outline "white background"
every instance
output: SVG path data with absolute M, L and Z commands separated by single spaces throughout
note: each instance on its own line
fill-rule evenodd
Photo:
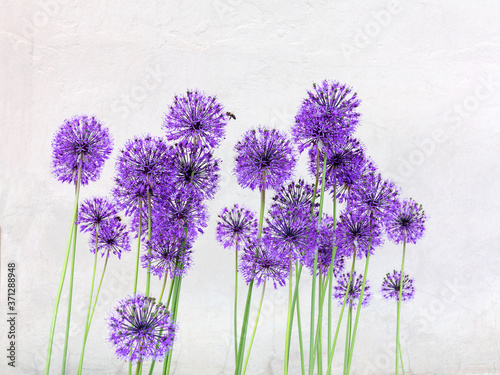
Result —
M 422 203 L 429 218 L 425 239 L 407 249 L 406 269 L 415 279 L 416 299 L 404 306 L 402 316 L 403 352 L 407 374 L 500 374 L 500 293 L 499 198 L 500 4 L 496 1 L 303 1 L 132 1 L 2 0 L 0 7 L 1 80 L 0 85 L 0 220 L 1 234 L 0 367 L 2 374 L 42 374 L 53 307 L 64 256 L 74 195 L 71 186 L 61 184 L 51 174 L 51 139 L 64 119 L 80 114 L 95 114 L 111 131 L 116 147 L 99 180 L 82 189 L 82 198 L 107 194 L 112 184 L 115 155 L 129 137 L 145 134 L 162 135 L 162 118 L 175 94 L 197 88 L 216 96 L 238 119 L 231 122 L 218 156 L 223 159 L 221 190 L 210 204 L 211 223 L 196 245 L 195 264 L 182 285 L 178 337 L 174 353 L 175 374 L 231 374 L 233 369 L 232 334 L 233 252 L 224 249 L 214 240 L 216 217 L 221 208 L 241 201 L 257 211 L 259 193 L 239 188 L 231 171 L 234 144 L 246 129 L 262 124 L 289 130 L 300 102 L 314 83 L 327 78 L 350 84 L 361 98 L 362 123 L 356 134 L 383 172 L 401 187 L 404 195 Z M 111 260 L 86 353 L 86 374 L 124 374 L 127 370 L 106 341 L 105 317 L 118 300 L 132 293 L 133 254 Z M 376 295 L 369 307 L 362 311 L 352 371 L 357 374 L 387 374 L 394 371 L 395 306 Z M 282 368 L 287 298 L 286 290 L 267 290 L 248 374 L 281 374 Z M 92 265 L 85 235 L 79 238 L 68 373 L 74 374 L 78 361 Z M 7 367 L 6 263 L 16 262 L 17 287 L 16 370 Z M 400 266 L 401 248 L 387 243 L 372 259 L 368 277 L 377 291 L 384 274 Z M 53 373 L 59 373 L 66 300 L 63 294 L 53 354 Z M 307 317 L 310 278 L 305 274 L 302 296 L 303 317 Z M 291 373 L 299 373 L 297 334 L 293 335 Z M 309 178 L 302 163 L 296 176 Z M 335 366 L 340 372 L 341 344 Z M 259 288 L 254 294 L 254 303 L 258 302 Z

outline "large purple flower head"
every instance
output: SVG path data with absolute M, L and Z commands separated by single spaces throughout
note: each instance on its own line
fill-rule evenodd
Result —
M 109 336 L 109 340 L 115 348 L 117 356 L 125 361 L 133 363 L 140 362 L 147 360 L 161 360 L 172 348 L 175 335 L 176 327 L 166 306 L 161 303 L 156 303 L 155 299 L 141 295 L 135 295 L 121 301 L 109 317 L 108 326 L 110 331 Z
M 143 137 L 137 137 L 127 142 L 121 151 L 116 164 L 116 171 L 115 186 L 113 193 L 116 199 L 120 204 L 122 208 L 126 209 L 126 213 L 130 214 L 136 210 L 140 203 L 147 202 L 148 192 L 150 196 L 156 195 L 160 189 L 164 189 L 164 185 L 167 184 L 172 173 L 172 149 L 163 139 L 147 135 Z
M 106 127 L 104 127 L 97 121 L 95 117 L 90 117 L 85 116 L 77 116 L 66 120 L 54 136 L 52 143 L 52 164 L 54 176 L 61 182 L 76 183 L 78 179 L 78 170 L 81 169 L 81 184 L 86 185 L 90 181 L 96 181 L 99 177 L 104 163 L 112 152 L 113 142 Z
M 147 246 L 150 250 L 150 254 L 144 254 L 141 258 L 143 267 L 146 268 L 150 265 L 150 272 L 160 278 L 168 275 L 172 278 L 185 275 L 191 264 L 192 245 L 190 243 L 176 239 L 171 238 L 166 235 L 160 234 L 153 237 Z
M 339 276 L 337 279 L 338 284 L 334 287 L 334 291 L 333 296 L 338 302 L 341 306 L 347 293 L 346 306 L 357 308 L 357 307 L 361 293 L 363 280 L 363 275 L 361 274 L 357 276 L 354 271 L 352 277 L 350 284 L 349 285 L 350 273 L 346 273 Z M 367 280 L 365 283 L 365 288 L 363 294 L 362 307 L 367 306 L 372 296 L 368 282 Z
M 224 137 L 228 116 L 224 111 L 223 107 L 214 96 L 208 96 L 201 92 L 196 91 L 188 91 L 185 96 L 176 95 L 168 113 L 166 114 L 163 126 L 166 131 L 166 136 L 167 140 L 189 140 L 196 143 L 199 141 L 212 147 L 216 147 Z
M 77 224 L 80 226 L 80 231 L 85 232 L 94 232 L 99 229 L 102 224 L 110 220 L 116 219 L 118 216 L 118 211 L 116 205 L 107 198 L 105 197 L 95 197 L 90 199 L 86 199 L 81 205 L 78 214 Z
M 200 193 L 204 197 L 209 199 L 213 198 L 218 187 L 218 183 L 220 178 L 218 174 L 220 161 L 213 157 L 211 150 L 206 146 L 200 143 L 195 144 L 187 141 L 181 141 L 174 146 L 173 169 L 173 184 L 175 191 L 183 189 Z
M 246 246 L 241 257 L 240 266 L 240 272 L 248 284 L 253 279 L 256 283 L 256 287 L 265 281 L 271 280 L 276 290 L 277 285 L 284 286 L 289 272 L 289 263 L 287 258 L 269 243 L 265 241 L 255 242 Z
M 219 215 L 219 220 L 217 224 L 216 235 L 217 240 L 225 247 L 223 248 L 233 247 L 238 250 L 243 246 L 252 242 L 257 238 L 258 230 L 258 224 L 255 213 L 243 207 L 239 207 L 237 203 L 230 209 L 224 208 Z
M 381 290 L 382 294 L 385 299 L 399 301 L 399 296 L 401 285 L 401 272 L 397 271 L 392 272 L 394 273 L 387 273 L 383 281 Z M 401 301 L 406 302 L 414 297 L 415 290 L 413 284 L 413 279 L 406 274 L 404 274 L 403 277 L 402 290 L 402 294 Z
M 351 88 L 345 85 L 334 81 L 332 82 L 325 80 L 320 85 L 314 84 L 313 90 L 308 92 L 308 96 L 303 102 L 297 114 L 291 131 L 295 142 L 299 143 L 299 151 L 302 152 L 306 147 L 313 146 L 329 145 L 333 147 L 344 143 L 347 137 L 352 134 L 356 127 L 360 114 L 356 111 L 360 101 L 357 97 L 357 93 L 351 93 Z
M 92 253 L 95 253 L 95 248 L 97 244 L 97 251 L 101 253 L 101 256 L 109 257 L 109 253 L 114 253 L 120 260 L 122 252 L 129 252 L 131 248 L 130 245 L 129 236 L 126 225 L 122 223 L 119 219 L 115 218 L 107 221 L 102 224 L 97 232 L 93 232 L 89 241 L 90 248 Z M 95 239 L 97 234 L 97 240 Z
M 357 183 L 361 177 L 367 161 L 365 157 L 363 147 L 356 139 L 349 137 L 345 143 L 335 147 L 325 146 L 320 152 L 315 148 L 310 148 L 309 153 L 309 171 L 315 177 L 318 169 L 321 174 L 325 151 L 327 155 L 326 164 L 325 189 L 330 191 L 333 195 L 334 189 L 338 199 L 343 200 L 350 187 Z
M 370 220 L 385 223 L 394 213 L 397 207 L 397 200 L 399 193 L 399 189 L 392 181 L 383 179 L 379 173 L 365 175 L 364 180 L 352 187 L 348 200 L 348 206 L 352 209 L 362 212 L 368 215 Z
M 360 259 L 367 256 L 368 251 L 372 255 L 375 249 L 383 243 L 382 231 L 380 225 L 375 221 L 369 219 L 368 215 L 361 212 L 353 211 L 341 213 L 336 232 L 336 244 L 340 253 L 346 257 L 350 257 L 355 255 Z
M 316 235 L 315 230 L 315 222 L 311 218 L 309 211 L 287 208 L 274 203 L 269 211 L 269 218 L 266 218 L 267 225 L 264 229 L 264 237 L 275 247 L 279 249 L 284 255 L 293 259 L 299 258 L 303 250 L 308 247 L 314 247 L 315 239 Z
M 386 225 L 386 230 L 388 238 L 397 244 L 405 241 L 408 242 L 415 243 L 424 235 L 426 216 L 421 205 L 420 205 L 412 199 L 399 201 L 396 209 L 393 213 L 392 216 Z
M 301 262 L 304 266 L 308 267 L 312 274 L 314 271 L 314 262 L 317 250 L 317 274 L 327 275 L 331 262 L 335 236 L 334 223 L 333 217 L 324 214 L 321 221 L 319 224 L 314 223 L 317 227 L 313 241 L 307 246 L 303 247 L 303 253 L 301 258 Z M 333 271 L 334 275 L 340 274 L 343 270 L 344 266 L 344 256 L 338 251 L 336 251 L 335 260 L 333 266 Z
M 314 184 L 306 184 L 301 178 L 296 182 L 293 181 L 281 187 L 273 198 L 275 204 L 287 209 L 296 210 L 306 213 L 310 213 L 313 200 L 319 196 L 318 192 L 314 193 Z M 315 205 L 319 205 L 317 202 Z
M 248 187 L 253 190 L 257 188 L 261 190 L 273 189 L 278 190 L 282 184 L 291 178 L 296 162 L 296 155 L 292 145 L 285 133 L 275 129 L 269 129 L 265 127 L 260 127 L 248 131 L 244 134 L 242 139 L 235 146 L 236 155 L 234 172 L 237 176 L 238 182 L 242 187 Z

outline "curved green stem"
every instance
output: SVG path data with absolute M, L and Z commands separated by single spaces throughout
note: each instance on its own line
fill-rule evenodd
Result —
M 398 361 L 399 357 L 398 356 L 398 349 L 401 355 L 400 346 L 400 317 L 401 303 L 403 286 L 404 266 L 405 257 L 406 241 L 405 237 L 403 244 L 403 251 L 401 269 L 400 276 L 400 280 L 399 293 L 397 307 L 397 318 L 396 341 L 396 369 L 395 374 L 398 375 L 399 368 Z M 402 364 L 402 359 L 401 362 Z
M 265 291 L 266 281 L 264 281 L 262 291 L 261 298 L 260 300 L 258 309 L 254 328 L 249 345 L 247 354 L 243 371 L 243 375 L 246 373 L 246 369 L 248 364 L 248 362 L 250 355 L 251 350 L 256 332 L 259 319 L 263 301 Z
M 234 303 L 233 321 L 234 339 L 235 360 L 235 364 L 236 366 L 238 351 L 238 343 L 237 338 L 238 334 L 237 329 L 237 309 L 238 275 L 238 252 L 236 248 L 235 253 L 235 282 Z M 237 245 L 236 243 L 236 247 L 237 249 Z
M 52 350 L 54 333 L 58 310 L 66 273 L 69 257 L 71 247 L 74 237 L 74 232 L 76 232 L 76 223 L 78 212 L 78 207 L 80 190 L 81 182 L 81 165 L 78 170 L 77 180 L 75 186 L 75 200 L 72 221 L 70 232 L 68 240 L 66 253 L 61 277 L 56 298 L 49 337 L 49 342 L 48 346 L 46 364 L 45 371 L 45 375 L 48 375 L 50 371 L 51 354 Z

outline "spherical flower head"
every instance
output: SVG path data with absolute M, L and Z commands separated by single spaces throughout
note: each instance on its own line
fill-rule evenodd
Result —
M 181 189 L 198 192 L 204 197 L 212 200 L 218 187 L 218 183 L 220 178 L 218 174 L 220 161 L 219 159 L 213 157 L 211 150 L 206 146 L 200 143 L 193 143 L 186 141 L 181 141 L 175 145 L 174 149 L 173 164 L 173 184 L 175 192 Z
M 337 284 L 334 288 L 333 296 L 338 302 L 341 306 L 347 293 L 346 306 L 357 308 L 359 301 L 361 293 L 363 281 L 363 275 L 361 274 L 357 276 L 354 271 L 349 285 L 350 273 L 346 273 L 341 275 L 337 278 Z M 368 281 L 365 281 L 365 288 L 363 294 L 362 307 L 367 306 L 371 299 L 372 295 Z
M 269 218 L 266 218 L 267 225 L 264 229 L 264 237 L 271 242 L 274 247 L 279 248 L 284 255 L 293 259 L 298 259 L 305 248 L 312 246 L 314 247 L 316 233 L 315 232 L 315 222 L 310 218 L 310 213 L 304 210 L 297 210 L 286 208 L 277 204 L 273 204 L 269 211 Z
M 114 196 L 120 204 L 122 208 L 126 209 L 126 213 L 130 214 L 136 210 L 140 203 L 144 204 L 147 200 L 148 196 L 153 196 L 159 192 L 157 191 L 171 180 L 172 168 L 172 150 L 163 139 L 147 135 L 143 137 L 138 137 L 128 141 L 120 152 L 116 165 L 116 170 L 115 187 L 113 191 Z
M 325 152 L 327 156 L 326 163 L 325 189 L 335 194 L 342 202 L 350 188 L 361 178 L 367 159 L 365 158 L 363 146 L 355 138 L 349 137 L 345 143 L 334 147 L 328 146 L 323 147 L 320 152 L 315 148 L 309 148 L 309 171 L 315 177 L 317 172 L 321 173 Z
M 81 205 L 78 214 L 77 222 L 82 232 L 95 232 L 104 223 L 110 220 L 116 219 L 118 216 L 118 210 L 114 203 L 105 197 L 95 197 L 90 199 L 86 199 Z
M 287 258 L 268 243 L 264 241 L 257 241 L 246 246 L 240 260 L 240 271 L 248 284 L 253 279 L 258 286 L 265 281 L 271 280 L 276 290 L 278 285 L 285 286 L 289 271 L 289 263 Z
M 89 117 L 84 115 L 65 120 L 55 135 L 52 142 L 52 164 L 54 176 L 60 181 L 76 184 L 78 179 L 78 171 L 81 170 L 81 184 L 86 185 L 90 181 L 96 181 L 99 177 L 104 163 L 112 152 L 113 142 L 109 134 L 109 130 L 100 124 L 95 117 Z
M 319 196 L 319 192 L 314 193 L 314 184 L 307 184 L 304 180 L 300 179 L 296 182 L 292 181 L 287 184 L 282 186 L 277 192 L 273 199 L 276 204 L 284 208 L 288 209 L 301 211 L 306 213 L 310 213 L 313 200 L 314 200 Z M 316 203 L 315 205 L 320 205 Z
M 219 215 L 219 219 L 216 230 L 216 238 L 225 248 L 232 247 L 238 250 L 243 246 L 252 242 L 256 239 L 258 231 L 258 224 L 255 213 L 236 204 L 230 209 L 224 208 Z
M 140 362 L 147 360 L 161 360 L 172 348 L 175 335 L 176 327 L 166 306 L 161 303 L 156 303 L 155 299 L 138 294 L 120 301 L 118 305 L 108 318 L 109 336 L 109 340 L 115 348 L 117 356 L 125 361 L 133 363 Z
M 423 235 L 425 230 L 425 226 L 426 216 L 421 205 L 420 205 L 412 199 L 399 201 L 396 208 L 386 226 L 386 230 L 388 238 L 397 244 L 404 242 L 410 242 L 415 244 Z
M 222 105 L 217 100 L 215 96 L 207 96 L 202 92 L 196 90 L 192 91 L 188 91 L 185 96 L 177 95 L 174 97 L 174 101 L 165 117 L 163 126 L 166 132 L 166 136 L 167 140 L 188 140 L 196 143 L 199 141 L 212 147 L 216 147 L 224 137 L 225 133 L 225 127 L 227 123 L 227 117 Z
M 364 180 L 352 188 L 348 200 L 349 208 L 368 214 L 370 220 L 378 221 L 382 223 L 386 223 L 394 213 L 397 208 L 399 189 L 392 181 L 383 179 L 379 172 L 365 176 Z
M 104 222 L 100 227 L 98 231 L 91 233 L 91 237 L 89 241 L 91 252 L 95 254 L 96 247 L 97 245 L 97 251 L 100 252 L 102 257 L 106 256 L 108 258 L 111 252 L 120 259 L 123 252 L 128 252 L 131 250 L 128 231 L 126 225 L 121 222 L 119 218 L 115 218 Z M 95 240 L 97 235 L 97 241 Z
M 387 273 L 383 281 L 381 291 L 384 298 L 391 300 L 399 301 L 399 296 L 401 285 L 401 272 L 397 271 L 393 271 L 393 273 Z M 414 297 L 415 290 L 413 284 L 413 279 L 406 274 L 405 273 L 403 277 L 402 290 L 401 301 L 406 302 Z
M 354 211 L 349 211 L 341 214 L 336 231 L 336 244 L 339 253 L 347 257 L 355 255 L 360 259 L 367 256 L 368 252 L 373 255 L 375 249 L 383 243 L 382 231 L 380 226 L 376 221 L 370 220 L 369 215 Z
M 325 80 L 320 85 L 313 84 L 313 90 L 308 92 L 308 96 L 303 102 L 297 114 L 291 131 L 295 142 L 299 143 L 299 151 L 301 152 L 307 147 L 319 145 L 326 145 L 335 146 L 343 143 L 349 135 L 353 133 L 358 123 L 360 114 L 356 111 L 361 101 L 357 98 L 357 93 L 352 93 L 352 89 L 346 85 L 333 81 L 332 82 Z
M 235 146 L 236 155 L 234 172 L 237 176 L 238 182 L 242 187 L 247 187 L 253 190 L 257 188 L 261 190 L 273 189 L 278 190 L 282 184 L 291 178 L 296 162 L 296 155 L 291 143 L 285 134 L 276 129 L 269 129 L 265 127 L 260 127 L 248 131 L 244 134 L 242 139 Z
M 141 257 L 143 269 L 150 266 L 150 272 L 160 278 L 169 274 L 171 278 L 184 276 L 191 265 L 192 244 L 186 241 L 183 241 L 179 239 L 174 239 L 166 235 L 160 234 L 154 236 L 150 241 L 146 243 L 146 253 Z M 151 252 L 148 254 L 148 250 Z

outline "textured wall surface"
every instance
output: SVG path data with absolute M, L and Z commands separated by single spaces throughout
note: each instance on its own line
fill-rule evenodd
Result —
M 362 100 L 362 121 L 356 133 L 384 175 L 399 184 L 405 197 L 412 197 L 422 204 L 429 218 L 425 238 L 407 249 L 406 270 L 415 277 L 416 298 L 403 308 L 402 320 L 404 368 L 411 374 L 500 374 L 500 198 L 500 126 L 500 2 L 489 0 L 471 2 L 443 1 L 254 1 L 232 0 L 196 1 L 131 1 L 3 0 L 0 4 L 0 224 L 1 232 L 0 369 L 1 374 L 43 374 L 50 322 L 65 252 L 74 190 L 51 176 L 51 139 L 63 120 L 77 114 L 93 114 L 110 128 L 116 147 L 99 180 L 82 189 L 82 198 L 108 193 L 113 184 L 114 160 L 127 139 L 147 133 L 162 136 L 161 121 L 174 95 L 196 87 L 216 96 L 238 119 L 230 123 L 218 156 L 223 159 L 221 189 L 209 206 L 212 221 L 195 245 L 194 266 L 183 282 L 179 316 L 179 333 L 174 353 L 175 374 L 231 374 L 233 367 L 232 314 L 234 256 L 215 241 L 215 220 L 222 207 L 241 201 L 257 211 L 259 194 L 239 187 L 232 173 L 233 146 L 246 129 L 262 124 L 289 130 L 302 99 L 315 82 L 330 78 L 351 85 Z M 114 305 L 132 291 L 133 254 L 110 262 L 86 353 L 86 374 L 124 374 L 128 371 L 107 342 L 105 317 Z M 352 371 L 356 374 L 390 374 L 393 370 L 396 307 L 377 295 L 361 316 Z M 249 367 L 248 374 L 281 374 L 282 366 L 288 291 L 268 289 Z M 68 373 L 76 374 L 93 260 L 87 249 L 87 237 L 79 236 Z M 16 263 L 16 369 L 7 366 L 7 263 Z M 374 285 L 400 264 L 401 248 L 388 243 L 372 259 L 368 276 Z M 53 373 L 59 373 L 65 317 L 64 294 L 53 352 Z M 292 374 L 301 371 L 296 333 L 292 347 Z M 309 178 L 303 158 L 296 176 Z M 305 276 L 303 295 L 308 296 L 311 280 Z M 308 315 L 308 301 L 304 299 L 303 317 Z M 152 290 L 157 293 L 161 285 L 155 279 Z M 334 365 L 341 372 L 340 354 Z

